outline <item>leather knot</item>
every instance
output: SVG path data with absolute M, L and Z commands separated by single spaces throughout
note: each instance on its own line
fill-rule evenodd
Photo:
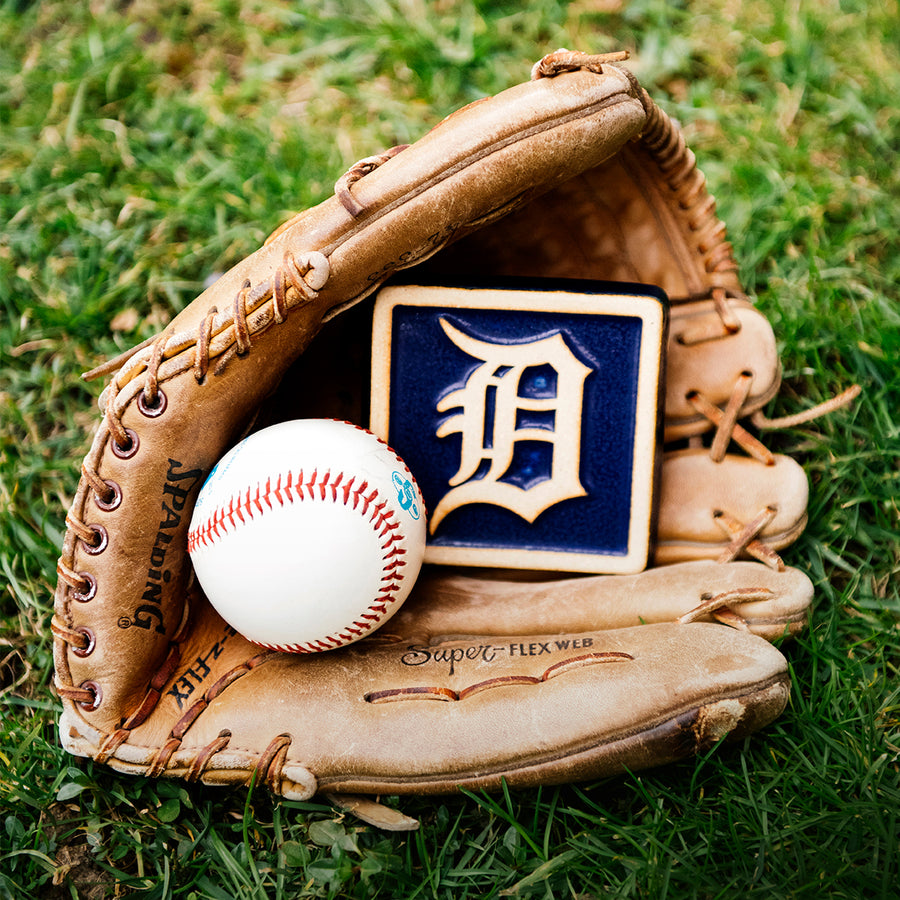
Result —
M 621 62 L 627 60 L 630 54 L 627 50 L 600 54 L 588 54 L 561 48 L 543 57 L 532 67 L 531 80 L 537 80 L 548 77 L 554 77 L 560 73 L 584 70 L 603 75 L 603 65 L 610 63 Z

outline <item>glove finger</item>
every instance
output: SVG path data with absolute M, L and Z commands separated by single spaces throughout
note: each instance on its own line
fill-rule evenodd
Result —
M 736 562 L 725 566 L 711 561 L 698 561 L 651 569 L 636 575 L 564 577 L 526 573 L 468 570 L 463 572 L 431 567 L 423 573 L 403 607 L 377 635 L 381 640 L 430 640 L 437 636 L 444 640 L 469 635 L 574 633 L 615 629 L 655 623 L 674 622 L 682 617 L 694 617 L 713 622 L 716 612 L 726 608 L 737 615 L 746 629 L 771 641 L 805 628 L 813 596 L 813 587 L 807 575 L 792 567 L 777 571 L 757 562 Z
M 786 547 L 798 538 L 807 523 L 808 481 L 802 467 L 790 457 L 776 455 L 770 466 L 749 457 L 728 454 L 719 462 L 714 461 L 707 450 L 700 448 L 665 453 L 660 481 L 659 516 L 654 562 L 659 565 L 692 559 L 713 558 L 724 562 L 748 553 L 775 567 L 782 565 L 773 551 Z
M 753 635 L 704 623 L 658 625 L 573 635 L 472 637 L 435 643 L 380 645 L 363 642 L 331 653 L 302 656 L 258 654 L 205 607 L 184 649 L 184 661 L 163 687 L 153 714 L 123 737 L 103 734 L 69 717 L 63 738 L 70 751 L 95 756 L 121 770 L 179 776 L 208 783 L 246 784 L 253 776 L 288 797 L 307 798 L 316 790 L 331 793 L 430 793 L 465 787 L 526 786 L 594 778 L 675 760 L 708 748 L 727 735 L 738 738 L 768 723 L 783 710 L 789 692 L 786 660 L 772 645 Z M 262 722 L 254 711 L 266 710 Z
M 665 385 L 665 421 L 664 441 L 669 442 L 711 430 L 717 424 L 701 411 L 704 407 L 696 402 L 698 397 L 715 407 L 725 409 L 743 377 L 751 380 L 735 415 L 742 418 L 765 406 L 777 393 L 781 380 L 781 370 L 774 333 L 767 319 L 746 301 L 728 300 L 727 307 L 734 322 L 734 331 L 725 327 L 715 303 L 710 301 L 680 304 L 671 310 Z

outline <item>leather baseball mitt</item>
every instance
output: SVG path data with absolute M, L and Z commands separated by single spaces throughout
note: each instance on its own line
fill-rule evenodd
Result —
M 567 782 L 664 763 L 768 724 L 785 706 L 789 688 L 785 658 L 767 641 L 803 628 L 813 593 L 808 579 L 777 556 L 805 527 L 808 482 L 794 460 L 771 453 L 741 424 L 777 394 L 781 374 L 772 329 L 742 292 L 732 251 L 700 171 L 676 124 L 651 100 L 618 58 L 557 51 L 536 65 L 530 81 L 454 113 L 413 145 L 361 161 L 339 180 L 333 197 L 293 218 L 179 314 L 160 335 L 99 370 L 110 378 L 101 400 L 103 411 L 68 518 L 55 599 L 55 685 L 64 707 L 59 730 L 66 749 L 128 772 L 221 784 L 264 783 L 283 796 L 416 793 Z M 635 576 L 513 578 L 509 574 L 432 569 L 386 628 L 344 649 L 313 655 L 282 654 L 254 647 L 220 619 L 193 580 L 186 539 L 193 505 L 205 477 L 222 453 L 255 426 L 312 411 L 321 397 L 346 397 L 331 372 L 360 374 L 348 323 L 380 285 L 410 272 L 435 284 L 448 273 L 474 280 L 516 275 L 645 283 L 664 289 L 671 302 L 658 532 L 653 567 Z M 389 828 L 412 825 L 359 801 L 357 812 Z

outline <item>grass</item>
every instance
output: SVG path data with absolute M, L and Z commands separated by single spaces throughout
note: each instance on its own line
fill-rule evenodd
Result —
M 0 1 L 0 823 L 0 897 L 294 898 L 637 897 L 891 898 L 900 895 L 900 617 L 898 516 L 900 428 L 900 222 L 898 2 L 779 0 L 457 2 L 453 0 L 327 0 L 318 4 L 252 1 L 31 3 Z M 232 792 L 127 777 L 65 755 L 58 745 L 49 622 L 63 522 L 97 413 L 97 385 L 84 385 L 78 374 L 149 336 L 197 294 L 205 278 L 244 257 L 288 214 L 320 201 L 352 161 L 417 137 L 450 110 L 526 78 L 532 61 L 559 45 L 601 51 L 626 47 L 651 94 L 681 120 L 728 222 L 745 284 L 774 324 L 784 359 L 785 387 L 769 414 L 795 413 L 858 381 L 865 391 L 854 407 L 815 424 L 767 436 L 767 443 L 802 460 L 811 480 L 810 525 L 785 558 L 812 575 L 817 597 L 812 628 L 787 648 L 795 688 L 789 710 L 760 736 L 685 763 L 592 784 L 495 795 L 471 794 L 401 803 L 424 824 L 412 835 L 386 835 L 319 803 L 276 802 L 262 790 Z

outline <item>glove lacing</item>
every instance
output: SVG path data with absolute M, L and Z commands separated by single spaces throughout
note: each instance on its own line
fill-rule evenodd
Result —
M 88 381 L 119 369 L 119 374 L 111 379 L 105 393 L 105 423 L 110 449 L 118 458 L 127 459 L 135 455 L 140 442 L 137 433 L 123 425 L 122 416 L 128 405 L 117 402 L 124 365 L 148 350 L 145 361 L 135 360 L 137 366 L 144 366 L 144 385 L 135 402 L 141 414 L 155 419 L 166 411 L 167 399 L 160 385 L 160 369 L 164 361 L 194 345 L 193 374 L 199 385 L 205 382 L 213 359 L 217 375 L 233 356 L 244 357 L 250 352 L 252 335 L 285 321 L 288 310 L 316 299 L 331 274 L 328 259 L 316 250 L 299 257 L 287 251 L 271 282 L 261 282 L 254 290 L 248 280 L 240 287 L 230 313 L 221 316 L 214 306 L 200 322 L 194 335 L 162 334 L 84 375 Z M 146 717 L 159 699 L 159 691 L 177 663 L 177 641 L 187 622 L 186 614 L 166 662 L 151 682 L 146 698 L 123 726 L 106 739 L 116 746 L 127 737 L 127 732 Z M 108 545 L 108 532 L 101 524 L 87 523 L 74 508 L 66 515 L 66 526 L 87 554 L 100 555 Z M 86 461 L 81 471 L 97 506 L 106 513 L 117 508 L 122 501 L 122 491 L 115 482 L 103 478 L 92 461 Z M 72 601 L 90 603 L 97 593 L 97 581 L 90 573 L 76 571 L 60 558 L 56 574 L 66 586 Z M 50 629 L 79 657 L 89 656 L 97 645 L 93 633 L 55 616 Z M 97 710 L 103 697 L 101 687 L 92 681 L 77 686 L 57 680 L 57 693 L 87 710 Z M 134 365 L 125 375 L 126 384 L 134 375 Z M 214 339 L 225 345 L 214 348 Z

